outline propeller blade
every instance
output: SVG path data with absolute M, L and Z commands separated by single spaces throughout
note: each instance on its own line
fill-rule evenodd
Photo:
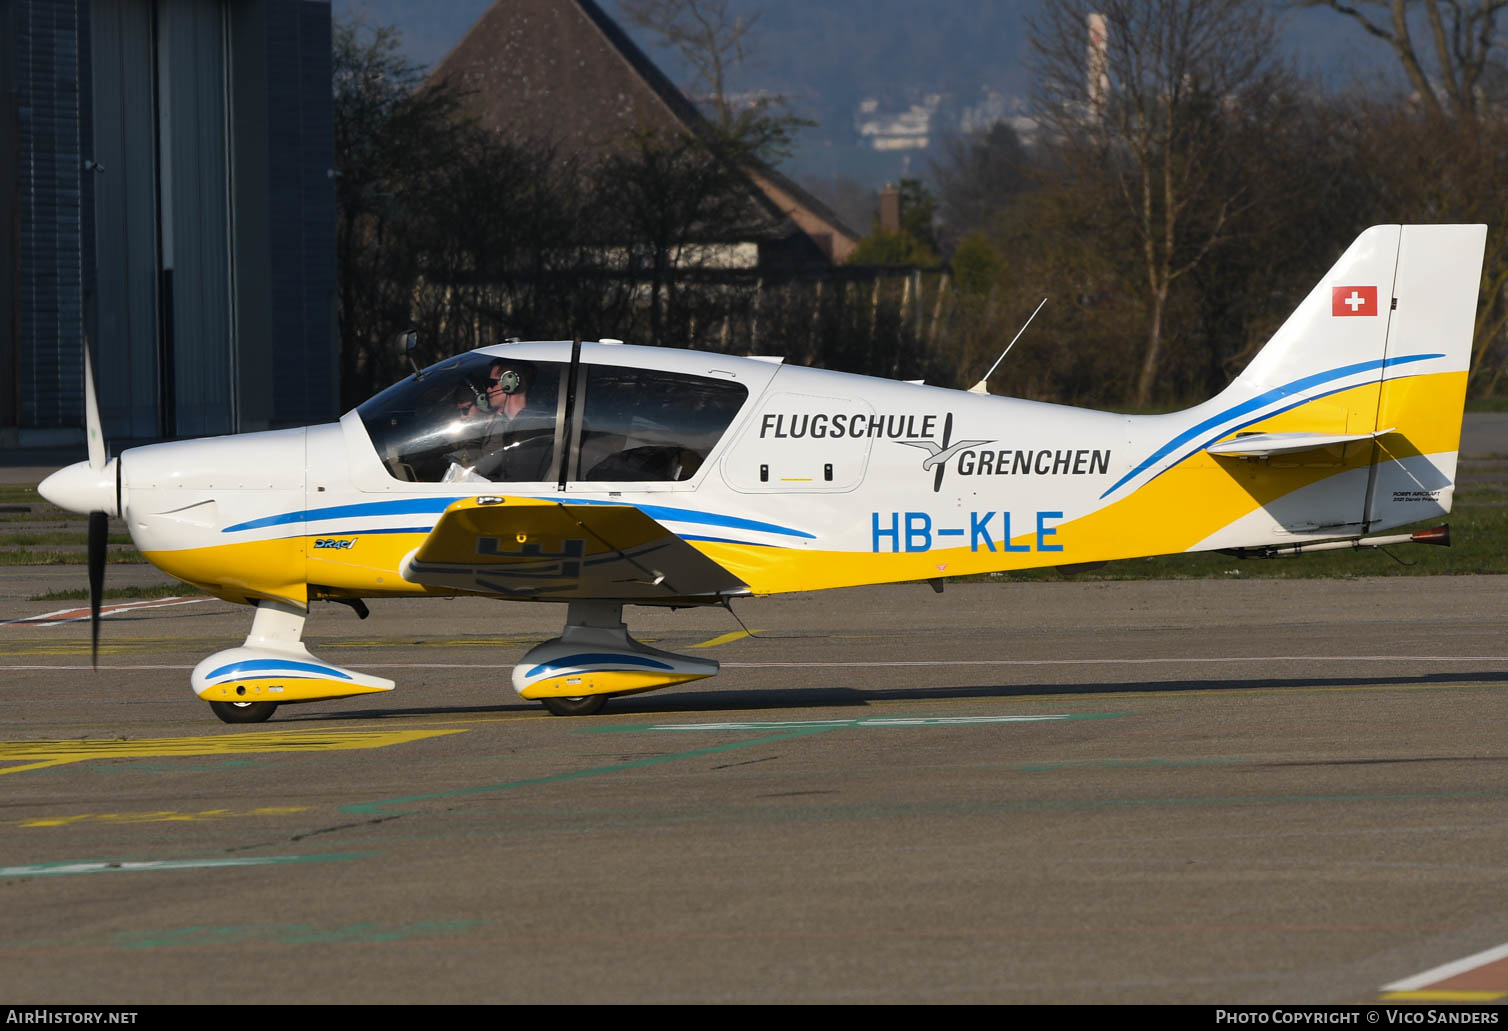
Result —
M 99 413 L 89 344 L 86 339 L 84 350 L 85 405 L 86 437 L 90 468 L 97 471 L 103 470 L 106 464 L 106 451 Z
M 97 511 L 89 513 L 88 534 L 88 570 L 92 641 L 92 665 L 97 669 L 100 616 L 107 542 L 108 518 L 104 511 Z

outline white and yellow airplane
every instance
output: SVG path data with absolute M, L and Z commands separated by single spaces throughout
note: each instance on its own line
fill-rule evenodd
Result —
M 90 380 L 85 412 L 91 459 L 53 473 L 39 490 L 59 507 L 91 514 L 91 596 L 97 614 L 105 514 L 122 517 L 142 554 L 171 576 L 256 611 L 245 643 L 206 658 L 192 673 L 192 688 L 226 722 L 264 721 L 278 705 L 389 691 L 393 682 L 319 660 L 300 641 L 311 601 L 345 602 L 365 615 L 364 598 L 469 594 L 566 605 L 563 634 L 530 650 L 512 672 L 515 691 L 560 715 L 597 713 L 607 698 L 715 675 L 719 664 L 636 643 L 622 621 L 623 605 L 712 605 L 752 596 L 1209 550 L 1262 554 L 1445 539 L 1443 530 L 1368 539 L 1366 533 L 1441 516 L 1451 507 L 1485 233 L 1484 225 L 1391 226 L 1364 231 L 1235 381 L 1214 399 L 1172 415 L 1126 416 L 703 352 L 568 341 L 516 343 L 481 349 L 417 371 L 332 424 L 136 447 L 107 462 Z

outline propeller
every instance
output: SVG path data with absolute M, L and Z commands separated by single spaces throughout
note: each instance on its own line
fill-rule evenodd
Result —
M 97 670 L 100 619 L 108 527 L 108 516 L 102 510 L 89 513 L 88 530 L 88 549 L 87 553 L 91 622 L 91 664 Z
M 108 516 L 104 510 L 96 509 L 89 512 L 88 522 L 87 554 L 91 627 L 91 661 L 93 668 L 97 669 L 101 604 L 106 560 L 108 531 Z M 85 423 L 89 467 L 92 472 L 103 474 L 106 466 L 106 452 L 99 414 L 89 343 L 86 336 L 84 351 Z
M 38 492 L 50 502 L 68 511 L 88 515 L 88 546 L 87 553 L 92 633 L 92 661 L 97 669 L 99 630 L 109 515 L 123 515 L 123 487 L 121 461 L 107 459 L 95 387 L 90 342 L 86 334 L 84 341 L 84 401 L 87 459 L 54 472 L 38 485 Z

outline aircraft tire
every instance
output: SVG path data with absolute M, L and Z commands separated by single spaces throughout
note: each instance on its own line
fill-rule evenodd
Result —
M 551 714 L 558 716 L 583 716 L 594 715 L 603 709 L 607 701 L 607 695 L 597 694 L 571 698 L 565 697 L 548 697 L 540 700 Z
M 224 722 L 234 724 L 256 723 L 263 722 L 269 719 L 278 706 L 275 702 L 228 702 L 210 701 L 210 707 L 217 717 Z

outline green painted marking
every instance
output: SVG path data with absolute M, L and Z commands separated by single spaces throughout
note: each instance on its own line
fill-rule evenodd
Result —
M 284 856 L 184 859 L 131 861 L 127 860 L 102 860 L 68 861 L 7 867 L 0 867 L 0 877 L 52 876 L 74 874 L 114 873 L 180 869 L 240 867 L 259 865 L 335 861 L 369 857 L 377 853 L 338 853 L 295 856 Z
M 437 799 L 475 795 L 562 782 L 642 768 L 668 762 L 696 758 L 763 744 L 781 742 L 828 731 L 836 728 L 826 725 L 800 728 L 786 733 L 638 760 L 543 777 L 446 791 L 399 797 L 340 807 L 340 811 L 356 814 L 370 814 L 385 811 L 391 806 Z

